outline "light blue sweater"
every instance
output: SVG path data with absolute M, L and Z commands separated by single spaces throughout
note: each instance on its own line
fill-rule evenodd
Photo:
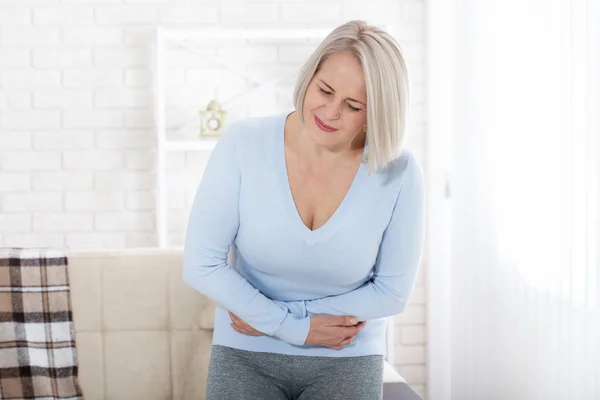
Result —
M 305 226 L 296 209 L 290 189 L 284 156 L 284 126 L 287 114 L 273 117 L 248 119 L 234 124 L 220 138 L 210 157 L 192 207 L 184 250 L 184 281 L 217 303 L 213 344 L 253 351 L 312 356 L 356 356 L 378 354 L 385 355 L 386 318 L 402 312 L 412 290 L 422 252 L 424 216 L 424 187 L 422 170 L 414 155 L 406 150 L 388 167 L 370 175 L 366 164 L 361 165 L 348 193 L 332 217 L 321 227 L 313 231 Z M 368 323 L 351 344 L 339 351 L 323 347 L 304 345 L 310 326 L 310 316 L 318 314 L 350 315 Z M 231 327 L 227 309 L 267 336 L 249 336 L 237 332 Z

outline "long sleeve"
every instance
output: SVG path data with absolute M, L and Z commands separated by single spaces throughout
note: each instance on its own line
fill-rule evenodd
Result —
M 239 196 L 241 180 L 239 142 L 239 125 L 234 125 L 222 135 L 210 157 L 194 200 L 189 219 L 184 249 L 183 279 L 189 285 L 213 300 L 222 307 L 234 313 L 257 330 L 292 344 L 303 345 L 306 339 L 310 325 L 310 318 L 295 318 L 281 302 L 275 302 L 262 294 L 234 269 L 227 262 L 227 255 L 234 242 L 239 226 Z
M 417 160 L 411 156 L 408 161 L 402 183 L 390 222 L 382 238 L 372 279 L 361 287 L 346 293 L 305 302 L 307 315 L 323 314 L 355 316 L 361 321 L 391 316 L 402 312 L 412 291 L 423 251 L 424 233 L 424 207 L 425 196 L 423 172 Z

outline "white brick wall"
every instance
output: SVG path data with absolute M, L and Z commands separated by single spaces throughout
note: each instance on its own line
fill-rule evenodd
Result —
M 175 27 L 221 26 L 225 27 L 330 28 L 349 19 L 364 19 L 374 24 L 391 26 L 402 45 L 409 65 L 412 97 L 409 144 L 425 162 L 423 152 L 425 117 L 423 0 L 322 1 L 308 0 L 228 0 L 207 2 L 195 0 L 0 0 L 0 246 L 69 246 L 75 248 L 117 248 L 155 245 L 154 200 L 154 168 L 152 39 L 155 27 L 159 24 Z M 184 50 L 171 49 L 167 62 L 167 124 L 175 128 L 195 115 L 198 105 L 203 106 L 217 94 L 226 98 L 240 92 L 240 85 L 247 85 L 244 78 L 222 71 Z M 225 62 L 235 61 L 245 64 L 248 71 L 265 77 L 294 68 L 314 49 L 314 43 L 256 44 L 249 46 L 232 39 L 217 46 L 205 46 L 201 51 Z M 397 318 L 397 365 L 404 377 L 421 393 L 425 393 L 425 284 L 421 273 L 413 296 L 404 313 Z M 182 244 L 189 205 L 209 154 L 189 152 L 169 154 L 169 235 L 171 244 Z M 281 102 L 281 96 L 273 96 L 263 91 L 245 113 L 261 112 Z

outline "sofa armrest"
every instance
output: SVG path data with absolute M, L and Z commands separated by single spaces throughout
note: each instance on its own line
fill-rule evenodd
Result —
M 215 317 L 216 303 L 211 300 L 205 296 L 200 295 L 198 308 L 198 312 L 196 322 L 197 328 L 204 330 L 208 330 L 212 331 L 214 329 Z

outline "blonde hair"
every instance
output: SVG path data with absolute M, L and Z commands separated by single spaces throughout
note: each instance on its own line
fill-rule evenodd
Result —
M 325 60 L 332 54 L 348 52 L 354 55 L 363 67 L 367 97 L 367 141 L 369 148 L 366 161 L 371 172 L 384 167 L 398 157 L 402 148 L 408 109 L 408 80 L 406 64 L 399 45 L 391 35 L 379 28 L 369 25 L 363 21 L 350 21 L 334 29 L 323 41 L 302 67 L 294 91 L 293 100 L 298 116 L 303 123 L 303 109 L 306 92 L 310 82 Z

